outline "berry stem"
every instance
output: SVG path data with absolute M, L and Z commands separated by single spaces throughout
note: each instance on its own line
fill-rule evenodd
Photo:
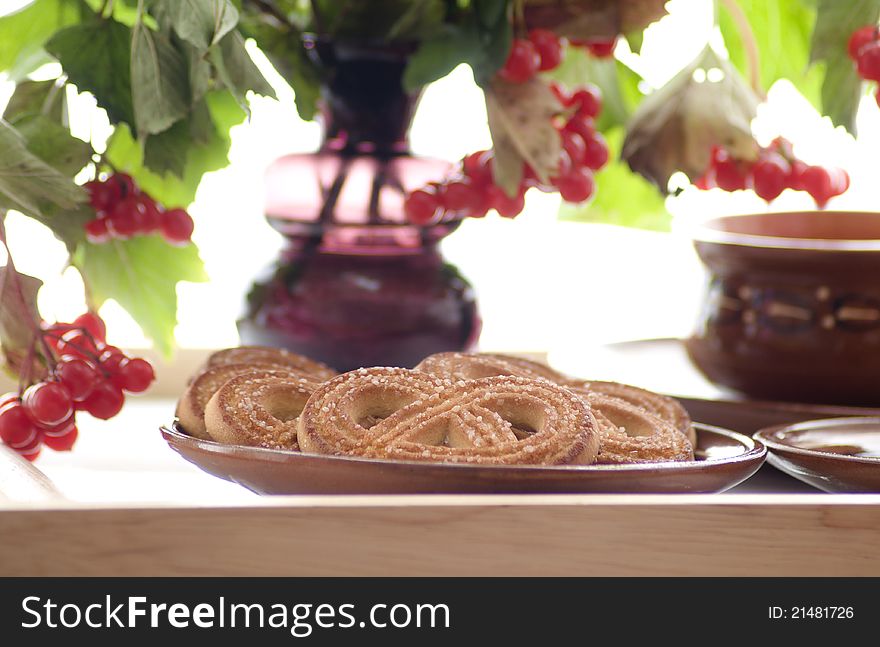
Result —
M 748 63 L 749 71 L 749 82 L 753 90 L 762 100 L 766 100 L 766 94 L 761 86 L 760 77 L 760 54 L 754 34 L 748 19 L 736 0 L 720 0 L 730 14 L 740 36 Z

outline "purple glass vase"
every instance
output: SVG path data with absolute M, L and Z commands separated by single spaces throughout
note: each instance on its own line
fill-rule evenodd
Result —
M 283 156 L 270 166 L 266 175 L 266 213 L 268 221 L 288 239 L 280 259 L 255 283 L 248 297 L 247 314 L 238 323 L 242 343 L 277 346 L 318 359 L 342 371 L 365 366 L 412 366 L 432 352 L 467 350 L 474 345 L 481 329 L 475 298 L 469 283 L 441 257 L 437 243 L 458 225 L 450 222 L 424 227 L 409 225 L 403 213 L 405 193 L 444 176 L 450 167 L 446 162 L 412 156 L 409 149 L 408 132 L 420 94 L 405 92 L 400 81 L 412 46 L 373 46 L 316 39 L 305 42 L 326 81 L 322 88 L 323 143 L 316 153 Z

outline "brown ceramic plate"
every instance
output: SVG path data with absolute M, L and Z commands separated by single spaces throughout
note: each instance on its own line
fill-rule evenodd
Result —
M 259 494 L 500 493 L 699 493 L 721 492 L 741 483 L 755 472 L 765 459 L 766 449 L 760 442 L 736 432 L 697 424 L 697 461 L 620 465 L 572 466 L 482 466 L 338 457 L 222 444 L 193 438 L 181 432 L 176 425 L 160 428 L 164 438 L 176 452 L 206 472 L 241 485 Z
M 772 427 L 757 432 L 753 436 L 768 447 L 768 463 L 792 476 L 826 492 L 845 493 L 880 493 L 880 417 L 859 417 L 816 420 Z

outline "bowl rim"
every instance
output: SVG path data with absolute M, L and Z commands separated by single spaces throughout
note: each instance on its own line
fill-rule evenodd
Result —
M 759 460 L 763 461 L 768 454 L 766 445 L 757 438 L 725 428 L 694 422 L 694 427 L 699 431 L 712 433 L 737 442 L 743 446 L 743 452 L 734 455 L 696 461 L 660 461 L 636 463 L 575 465 L 487 465 L 445 462 L 430 462 L 328 455 L 221 443 L 197 438 L 183 433 L 176 419 L 169 425 L 161 425 L 160 430 L 165 440 L 176 452 L 176 445 L 184 445 L 192 450 L 221 455 L 227 458 L 252 459 L 257 458 L 274 462 L 284 462 L 291 457 L 305 457 L 344 462 L 405 468 L 469 470 L 497 470 L 504 472 L 521 470 L 552 473 L 605 473 L 656 470 L 692 470 Z
M 880 466 L 880 457 L 855 456 L 800 447 L 784 443 L 774 438 L 774 434 L 796 432 L 818 428 L 829 427 L 845 423 L 859 425 L 874 425 L 880 427 L 880 416 L 845 416 L 843 417 L 814 419 L 788 424 L 775 425 L 761 429 L 754 433 L 753 437 L 765 445 L 771 454 L 775 451 L 803 456 L 870 465 Z
M 831 211 L 792 211 L 760 212 L 720 215 L 685 226 L 685 231 L 694 243 L 706 243 L 736 246 L 775 249 L 804 250 L 823 252 L 880 252 L 880 237 L 871 239 L 826 239 L 773 236 L 757 234 L 748 234 L 724 231 L 711 226 L 716 221 L 731 218 L 747 218 L 794 214 L 813 214 L 841 218 L 848 216 L 873 216 L 880 220 L 880 211 L 847 211 L 843 210 Z

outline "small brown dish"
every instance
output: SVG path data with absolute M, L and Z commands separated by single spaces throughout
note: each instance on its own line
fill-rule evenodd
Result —
M 713 382 L 739 391 L 756 399 L 870 407 L 880 405 L 880 212 L 813 211 L 739 215 L 712 219 L 693 231 L 694 246 L 710 275 L 699 322 L 686 347 L 692 361 Z
M 796 478 L 826 492 L 841 493 L 880 493 L 880 417 L 851 417 L 808 421 L 789 425 L 782 425 L 766 428 L 755 433 L 753 437 L 767 446 L 769 452 L 767 459 L 770 464 Z
M 697 424 L 697 461 L 609 465 L 571 466 L 483 466 L 338 457 L 224 444 L 201 440 L 184 434 L 175 424 L 160 428 L 164 438 L 182 457 L 214 476 L 237 483 L 259 494 L 393 494 L 442 493 L 711 493 L 724 491 L 742 482 L 756 472 L 765 459 L 767 449 L 758 441 L 733 431 Z

